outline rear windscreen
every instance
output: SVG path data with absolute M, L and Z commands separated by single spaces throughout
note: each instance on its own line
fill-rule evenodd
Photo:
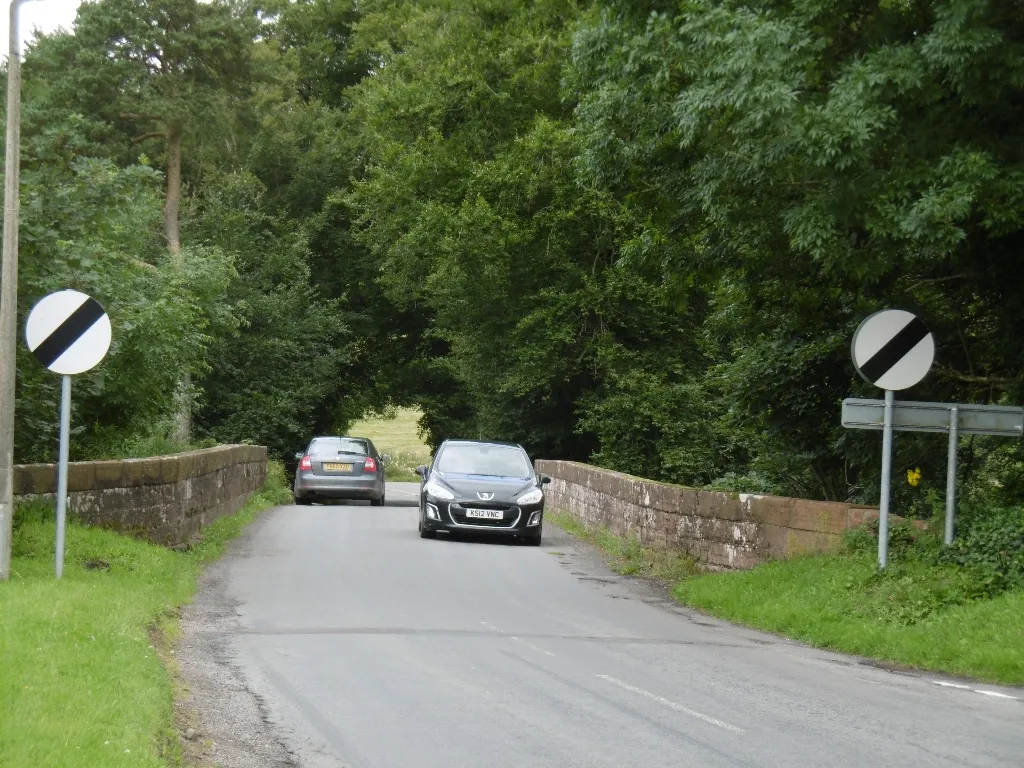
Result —
M 329 438 L 325 439 L 318 439 L 312 442 L 309 453 L 348 453 L 362 455 L 367 455 L 367 447 L 364 442 L 357 440 L 341 438 Z
M 520 449 L 510 446 L 469 444 L 460 445 L 457 444 L 446 446 L 437 460 L 436 469 L 443 473 L 468 474 L 522 478 L 530 478 L 533 474 L 532 468 L 525 455 Z

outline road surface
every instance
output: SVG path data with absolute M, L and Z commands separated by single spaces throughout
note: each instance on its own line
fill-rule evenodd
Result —
M 679 608 L 655 587 L 611 574 L 594 551 L 549 525 L 542 548 L 473 541 L 421 540 L 416 532 L 415 484 L 388 484 L 389 506 L 341 505 L 278 508 L 266 514 L 208 574 L 196 604 L 185 620 L 182 660 L 215 752 L 228 768 L 250 765 L 349 766 L 359 768 L 652 768 L 921 766 L 929 768 L 1004 767 L 1024 765 L 1024 701 L 1020 691 L 984 685 L 941 686 L 942 676 L 902 674 L 736 627 Z

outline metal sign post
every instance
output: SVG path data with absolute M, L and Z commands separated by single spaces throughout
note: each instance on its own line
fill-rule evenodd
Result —
M 885 390 L 882 427 L 883 439 L 879 517 L 878 561 L 880 570 L 886 568 L 888 556 L 888 523 L 890 503 L 891 467 L 894 421 L 894 391 L 909 388 L 923 379 L 932 365 L 935 348 L 934 339 L 923 322 L 911 313 L 901 310 L 885 310 L 871 315 L 862 322 L 855 333 L 851 346 L 851 355 L 857 372 L 867 381 Z
M 26 324 L 26 339 L 28 347 L 42 364 L 52 371 L 62 375 L 62 397 L 61 401 L 57 499 L 57 524 L 55 554 L 55 572 L 57 579 L 63 576 L 66 525 L 71 397 L 71 376 L 91 369 L 105 357 L 111 341 L 111 326 L 109 318 L 100 304 L 90 297 L 77 291 L 65 290 L 46 296 L 32 309 Z
M 63 575 L 65 540 L 68 475 L 70 418 L 71 394 L 71 376 L 65 374 L 62 378 L 62 390 L 60 428 L 57 499 L 57 526 L 55 560 L 55 576 L 59 579 Z
M 891 462 L 893 438 L 893 413 L 894 391 L 886 390 L 885 394 L 881 480 L 881 490 L 879 510 L 879 524 L 878 557 L 879 567 L 883 569 L 887 566 L 888 552 L 888 524 L 890 501 L 891 471 Z
M 909 401 L 894 401 L 892 409 L 892 430 L 923 433 L 945 433 L 949 434 L 947 465 L 944 541 L 947 546 L 952 543 L 954 532 L 956 497 L 957 455 L 958 441 L 961 434 L 994 436 L 1019 438 L 1024 435 L 1024 407 L 971 404 L 955 404 Z M 847 428 L 874 430 L 885 430 L 886 402 L 873 399 L 847 398 L 842 405 L 842 425 Z
M 958 451 L 959 421 L 959 407 L 954 405 L 950 408 L 948 449 L 944 539 L 944 544 L 948 546 L 952 543 L 954 530 L 954 522 L 956 498 L 956 486 Z

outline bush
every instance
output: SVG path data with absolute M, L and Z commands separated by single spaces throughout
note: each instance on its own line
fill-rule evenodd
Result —
M 41 523 L 55 518 L 56 514 L 55 502 L 49 503 L 41 499 L 36 498 L 23 501 L 16 501 L 13 520 L 13 530 L 17 531 L 24 525 L 30 523 Z
M 962 530 L 951 546 L 942 553 L 942 561 L 969 568 L 980 573 L 993 594 L 1009 589 L 1024 587 L 1024 506 L 1002 506 L 990 505 L 964 511 L 960 521 Z

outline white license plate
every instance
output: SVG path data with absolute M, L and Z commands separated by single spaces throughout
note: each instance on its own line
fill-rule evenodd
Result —
M 466 509 L 466 516 L 469 518 L 492 519 L 499 520 L 503 518 L 503 511 L 498 510 L 470 509 Z

